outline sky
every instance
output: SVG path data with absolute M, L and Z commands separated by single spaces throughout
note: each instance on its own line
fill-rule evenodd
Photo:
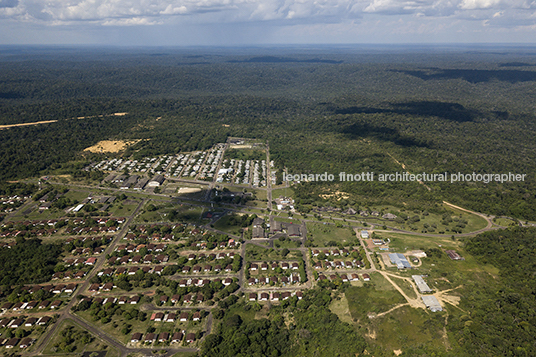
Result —
M 536 44 L 536 0 L 286 0 L 0 0 L 0 44 L 85 45 L 142 46 L 225 46 L 287 44 L 417 44 L 440 43 L 529 43 Z

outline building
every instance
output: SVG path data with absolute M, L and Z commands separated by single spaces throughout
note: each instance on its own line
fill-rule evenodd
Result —
M 412 277 L 416 284 L 418 288 L 421 293 L 431 293 L 432 291 L 432 289 L 426 283 L 421 275 L 412 275 Z
M 392 264 L 396 265 L 398 269 L 412 268 L 409 262 L 403 254 L 399 253 L 392 253 L 388 255 L 390 259 L 392 263 Z
M 261 239 L 265 238 L 265 234 L 264 229 L 260 226 L 255 227 L 255 225 L 252 229 L 252 238 L 255 239 Z
M 446 250 L 445 252 L 449 257 L 450 259 L 455 260 L 464 260 L 464 258 L 459 255 L 456 251 L 452 250 Z
M 433 312 L 443 311 L 442 310 L 442 308 L 439 302 L 435 296 L 431 295 L 424 295 L 426 296 L 421 296 L 422 299 L 427 308 L 428 308 Z
M 369 238 L 369 234 L 368 231 L 364 230 L 359 234 L 361 234 L 361 238 L 363 239 L 367 239 Z
M 162 185 L 164 181 L 164 177 L 161 175 L 156 175 L 148 182 L 146 186 L 149 187 L 158 187 Z
M 287 233 L 289 237 L 296 237 L 301 236 L 299 227 L 297 225 L 291 224 L 290 224 L 287 229 Z

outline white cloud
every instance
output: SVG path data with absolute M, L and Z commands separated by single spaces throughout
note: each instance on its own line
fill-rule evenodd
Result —
M 430 32 L 441 18 L 446 24 L 458 21 L 484 24 L 488 27 L 500 27 L 509 28 L 517 26 L 528 28 L 536 24 L 535 12 L 536 8 L 536 0 L 0 0 L 0 19 L 9 19 L 20 22 L 33 22 L 49 25 L 75 25 L 79 23 L 106 26 L 118 26 L 157 25 L 161 24 L 184 25 L 189 23 L 215 26 L 219 24 L 269 24 L 265 26 L 297 26 L 323 24 L 338 24 L 342 30 L 349 23 L 372 19 L 378 23 L 392 23 L 394 27 L 400 18 L 413 21 L 412 26 L 423 29 L 422 23 L 427 20 L 425 32 Z M 441 27 L 437 31 L 450 31 Z
M 461 4 L 458 6 L 462 9 L 470 10 L 477 9 L 488 9 L 496 6 L 501 3 L 501 0 L 463 0 Z

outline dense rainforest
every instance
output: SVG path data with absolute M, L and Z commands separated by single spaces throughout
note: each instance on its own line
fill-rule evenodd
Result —
M 123 154 L 137 157 L 204 149 L 231 136 L 260 138 L 269 142 L 271 155 L 279 168 L 286 167 L 290 173 L 389 173 L 406 170 L 415 173 L 514 173 L 527 175 L 525 182 L 488 183 L 474 182 L 429 182 L 426 187 L 415 182 L 354 182 L 308 183 L 297 188 L 298 203 L 305 208 L 315 205 L 360 206 L 368 202 L 433 206 L 443 200 L 489 214 L 512 216 L 522 220 L 536 220 L 535 169 L 534 164 L 536 122 L 534 97 L 536 90 L 535 58 L 529 48 L 506 48 L 469 51 L 465 49 L 375 48 L 292 49 L 288 48 L 220 49 L 113 49 L 6 47 L 0 56 L 0 125 L 51 120 L 55 123 L 0 130 L 0 181 L 14 180 L 46 173 L 72 173 L 98 156 L 81 151 L 102 139 L 144 139 Z M 336 190 L 351 194 L 348 200 L 325 200 L 309 193 L 324 193 Z M 130 113 L 124 116 L 109 115 L 118 112 Z

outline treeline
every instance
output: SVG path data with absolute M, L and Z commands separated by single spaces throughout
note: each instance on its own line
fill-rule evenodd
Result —
M 534 258 L 536 251 L 536 228 L 516 228 L 486 232 L 466 240 L 465 245 L 466 250 L 477 258 L 482 264 L 491 264 L 499 269 L 499 278 L 479 279 L 464 286 L 462 293 L 461 308 L 469 312 L 449 321 L 447 328 L 460 345 L 463 355 L 496 356 L 529 356 L 536 355 L 536 348 L 533 337 L 536 333 L 536 279 L 535 275 L 536 265 Z

